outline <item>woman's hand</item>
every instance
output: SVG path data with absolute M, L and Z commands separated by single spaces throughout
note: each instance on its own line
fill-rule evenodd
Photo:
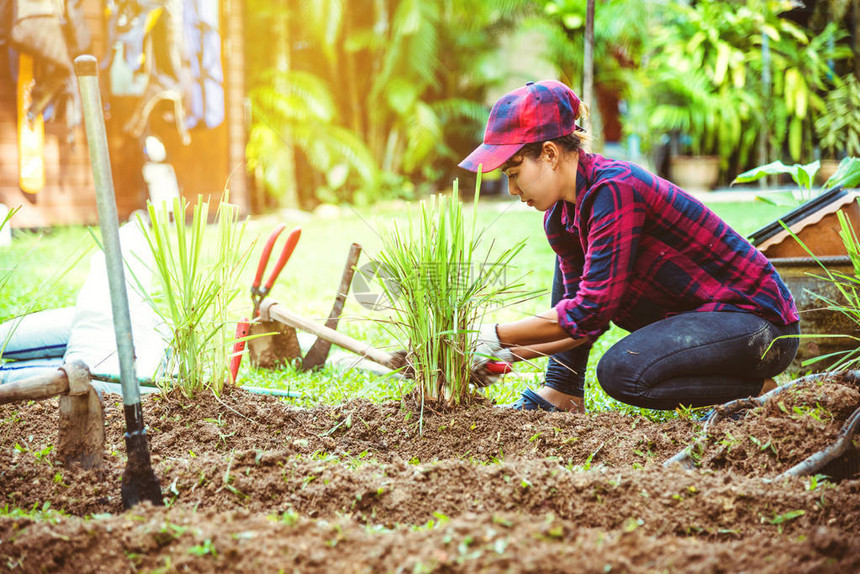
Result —
M 488 386 L 496 382 L 501 374 L 497 369 L 492 369 L 487 366 L 491 362 L 498 362 L 511 363 L 514 358 L 510 350 L 503 345 L 498 337 L 496 324 L 483 326 L 476 340 L 476 347 L 472 354 L 471 383 L 480 388 Z
M 477 339 L 477 344 L 473 356 L 473 365 L 480 363 L 485 363 L 495 360 L 506 362 L 512 362 L 513 356 L 509 349 L 500 340 L 498 334 L 498 325 L 494 324 L 482 327 Z

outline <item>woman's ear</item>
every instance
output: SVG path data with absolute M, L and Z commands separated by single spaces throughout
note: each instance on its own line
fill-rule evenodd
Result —
M 542 151 L 542 155 L 546 157 L 547 160 L 550 164 L 551 168 L 555 169 L 560 164 L 560 150 L 557 144 L 551 141 L 543 142 Z

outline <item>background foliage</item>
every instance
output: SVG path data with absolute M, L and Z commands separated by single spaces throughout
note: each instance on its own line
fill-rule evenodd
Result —
M 489 105 L 497 96 L 528 79 L 516 73 L 521 68 L 540 75 L 532 61 L 543 58 L 563 81 L 581 91 L 586 0 L 248 0 L 246 56 L 251 117 L 247 162 L 260 191 L 258 208 L 273 203 L 309 208 L 320 202 L 372 202 L 382 198 L 422 196 L 464 174 L 455 165 L 480 140 Z M 630 0 L 595 0 L 595 102 L 592 106 L 597 146 L 604 141 L 623 142 L 631 135 L 656 160 L 656 152 L 719 155 L 725 183 L 744 170 L 779 159 L 794 163 L 814 161 L 821 153 L 839 158 L 846 151 L 829 143 L 842 141 L 815 123 L 834 116 L 825 105 L 825 96 L 860 71 L 853 69 L 850 3 L 840 0 L 816 3 L 810 9 L 790 0 L 665 0 L 649 2 Z M 539 54 L 517 52 L 513 38 L 526 33 Z M 844 109 L 843 102 L 832 102 L 831 109 Z
M 259 180 L 273 195 L 303 206 L 341 199 L 364 201 L 396 195 L 412 196 L 415 184 L 447 180 L 465 150 L 473 144 L 487 116 L 486 91 L 504 72 L 493 67 L 492 57 L 503 35 L 531 5 L 524 0 L 302 0 L 285 4 L 249 0 L 249 33 L 273 41 L 256 43 L 249 58 L 253 121 L 248 150 L 249 165 Z

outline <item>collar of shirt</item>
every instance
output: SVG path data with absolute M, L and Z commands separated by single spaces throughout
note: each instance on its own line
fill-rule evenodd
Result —
M 574 205 L 566 201 L 562 201 L 560 221 L 564 228 L 570 231 L 578 228 L 578 224 L 576 214 L 576 209 L 581 204 L 582 198 L 589 185 L 591 177 L 593 155 L 580 150 L 576 179 L 576 201 Z

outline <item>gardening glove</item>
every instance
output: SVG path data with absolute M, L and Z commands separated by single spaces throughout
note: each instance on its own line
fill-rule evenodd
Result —
M 478 387 L 486 387 L 496 382 L 504 371 L 500 371 L 497 367 L 490 367 L 488 363 L 500 361 L 506 363 L 511 363 L 514 357 L 510 350 L 500 342 L 497 332 L 497 324 L 482 327 L 476 341 L 476 346 L 472 356 L 471 382 Z
M 500 342 L 497 330 L 498 325 L 494 324 L 482 327 L 476 341 L 476 346 L 473 355 L 473 367 L 482 364 L 492 361 L 501 361 L 509 363 L 513 361 L 513 355 L 509 348 Z

